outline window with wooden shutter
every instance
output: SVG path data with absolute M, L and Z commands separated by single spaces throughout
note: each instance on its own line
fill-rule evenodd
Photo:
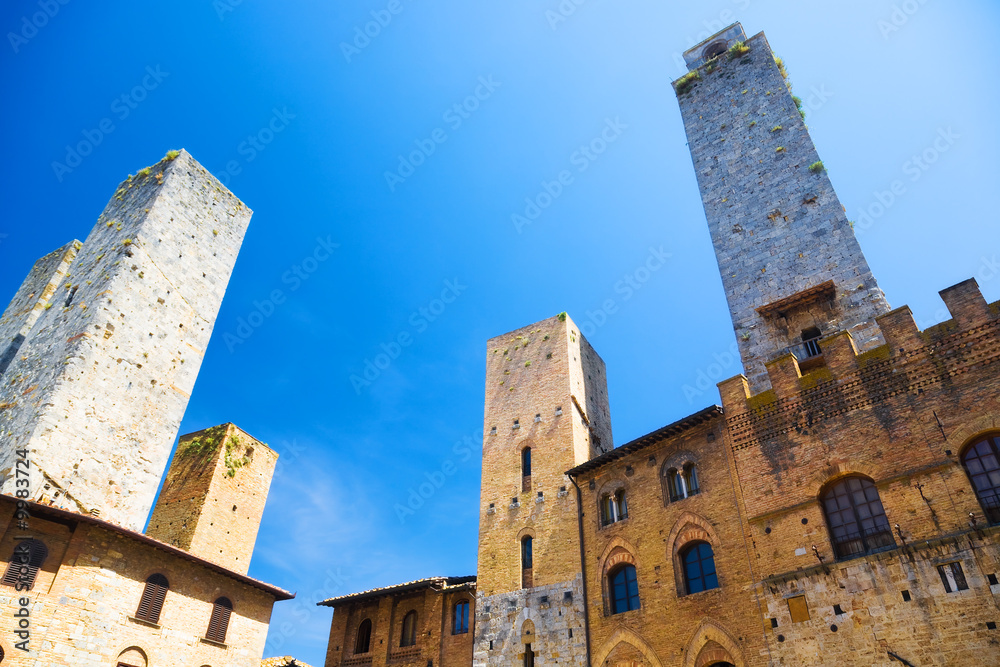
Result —
M 138 607 L 135 614 L 137 619 L 153 623 L 158 623 L 165 597 L 169 584 L 165 576 L 161 574 L 152 574 L 146 581 L 145 587 Z
M 220 597 L 214 603 L 213 609 L 208 629 L 206 633 L 206 639 L 220 643 L 225 643 L 228 626 L 232 610 L 232 603 L 228 598 Z
M 38 539 L 27 539 L 19 542 L 15 547 L 9 561 L 1 583 L 6 586 L 14 587 L 22 591 L 28 591 L 33 588 L 37 574 L 47 558 L 48 554 L 47 547 Z

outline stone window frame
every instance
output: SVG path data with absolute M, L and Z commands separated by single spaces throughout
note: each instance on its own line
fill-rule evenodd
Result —
M 674 454 L 666 459 L 660 467 L 659 476 L 664 508 L 673 503 L 680 502 L 701 493 L 703 489 L 701 477 L 699 473 L 700 467 L 699 459 L 693 452 L 686 450 Z M 670 485 L 670 471 L 682 472 L 690 467 L 695 472 L 696 484 L 694 491 L 688 490 L 687 495 L 673 500 Z
M 602 485 L 596 496 L 597 502 L 597 510 L 596 514 L 599 530 L 626 521 L 630 515 L 628 509 L 628 490 L 625 480 L 614 478 Z M 624 517 L 619 514 L 614 520 L 608 520 L 605 509 L 605 499 L 611 497 L 615 497 L 621 492 L 625 507 Z M 617 504 L 619 513 L 621 508 Z
M 641 566 L 635 555 L 636 551 L 634 547 L 621 537 L 616 537 L 607 546 L 600 559 L 598 570 L 600 578 L 599 586 L 602 593 L 602 609 L 605 617 L 618 616 L 641 610 L 643 606 L 642 596 L 640 591 L 638 609 L 625 611 L 618 614 L 612 614 L 612 604 L 611 575 L 619 570 L 621 566 L 630 565 L 634 567 L 636 571 L 637 588 L 641 588 L 639 584 Z
M 130 667 L 146 667 L 149 663 L 147 652 L 139 646 L 135 645 L 131 645 L 124 648 L 118 652 L 114 664 L 120 666 L 124 665 Z M 141 664 L 133 664 L 132 660 L 136 657 L 141 657 L 143 662 Z M 138 656 L 128 655 L 131 651 L 139 654 Z
M 984 431 L 970 438 L 959 449 L 959 462 L 973 491 L 979 506 L 988 525 L 1000 525 L 1000 487 L 992 487 L 989 491 L 991 495 L 987 500 L 973 481 L 973 477 L 966 462 L 966 458 L 974 447 L 986 441 L 995 456 L 1000 457 L 1000 431 Z
M 713 552 L 713 559 L 717 561 L 717 556 L 722 550 L 722 544 L 714 528 L 707 519 L 691 512 L 686 512 L 677 519 L 666 540 L 667 556 L 672 566 L 677 596 L 682 597 L 701 595 L 724 588 L 725 584 L 725 578 L 716 561 L 716 576 L 718 580 L 718 588 L 708 589 L 694 593 L 688 593 L 684 565 L 681 554 L 690 545 L 696 542 L 705 542 L 710 546 Z

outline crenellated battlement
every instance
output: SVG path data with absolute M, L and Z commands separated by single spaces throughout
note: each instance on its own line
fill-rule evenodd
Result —
M 903 306 L 875 319 L 886 343 L 863 353 L 859 352 L 849 331 L 840 332 L 819 340 L 820 353 L 806 366 L 791 352 L 765 364 L 772 389 L 752 394 L 746 376 L 740 375 L 718 384 L 730 424 L 759 422 L 791 410 L 809 409 L 815 419 L 824 413 L 836 394 L 837 413 L 872 404 L 877 395 L 922 390 L 923 386 L 940 382 L 952 375 L 964 372 L 968 367 L 995 361 L 1000 355 L 1000 301 L 988 304 L 973 278 L 939 292 L 953 318 L 922 331 L 917 327 L 909 307 Z M 734 433 L 734 447 L 749 445 L 738 431 Z

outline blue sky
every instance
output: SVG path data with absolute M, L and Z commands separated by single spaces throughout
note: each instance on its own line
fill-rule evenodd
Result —
M 616 444 L 620 444 L 715 402 L 714 382 L 740 372 L 726 357 L 735 343 L 673 92 L 680 52 L 738 17 L 750 35 L 764 30 L 806 103 L 809 128 L 851 219 L 866 220 L 860 242 L 892 306 L 910 304 L 921 327 L 947 318 L 936 292 L 974 275 L 991 301 L 1000 298 L 1000 235 L 995 198 L 1000 166 L 998 62 L 994 34 L 1000 6 L 987 0 L 877 0 L 812 3 L 771 0 L 675 2 L 584 0 L 563 17 L 558 0 L 511 3 L 410 0 L 341 3 L 186 0 L 164 3 L 56 1 L 38 29 L 25 25 L 47 2 L 11 0 L 0 9 L 4 153 L 0 171 L 0 298 L 10 298 L 36 257 L 87 233 L 119 181 L 174 148 L 185 147 L 255 211 L 181 432 L 231 420 L 281 453 L 250 573 L 300 594 L 275 608 L 267 655 L 288 654 L 322 665 L 331 611 L 311 606 L 322 597 L 432 575 L 474 574 L 486 339 L 567 310 L 606 360 Z M 511 221 L 610 121 L 621 133 L 531 224 L 518 229 Z M 645 261 L 652 249 L 672 254 L 667 264 L 627 300 L 613 287 Z M 450 463 L 455 469 L 414 514 L 399 517 L 410 492 Z M 365 364 L 405 332 L 413 341 L 364 385 Z M 114 128 L 78 164 L 64 169 L 68 148 L 94 135 L 104 120 Z M 369 22 L 380 19 L 377 35 L 350 45 Z M 610 297 L 620 307 L 603 322 L 597 310 Z M 458 296 L 442 310 L 435 301 L 445 289 Z M 272 310 L 263 302 L 275 289 L 285 298 Z M 885 194 L 898 179 L 903 189 L 887 207 Z M 309 259 L 336 243 L 325 262 Z M 414 166 L 399 162 L 423 146 Z

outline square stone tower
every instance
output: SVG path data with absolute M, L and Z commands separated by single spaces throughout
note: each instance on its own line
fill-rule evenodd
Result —
M 166 476 L 162 490 L 152 513 L 146 534 L 242 574 L 247 573 L 278 455 L 268 447 L 234 425 L 230 423 L 182 436 Z
M 142 530 L 190 395 L 252 212 L 184 151 L 179 151 L 122 182 L 74 258 L 71 245 L 41 260 L 18 293 L 0 328 L 0 349 L 16 348 L 0 379 L 0 491 L 15 493 L 14 464 L 20 450 L 30 462 L 30 498 L 83 512 L 91 512 L 132 530 Z
M 874 319 L 889 310 L 815 148 L 791 90 L 783 64 L 775 58 L 762 32 L 749 40 L 738 22 L 684 53 L 690 72 L 674 82 L 706 215 L 746 374 L 755 390 L 768 388 L 765 363 L 789 352 L 804 362 L 823 363 L 818 338 L 849 330 L 858 348 L 864 352 L 883 343 Z
M 566 313 L 489 340 L 487 352 L 486 392 L 474 665 L 521 665 L 530 650 L 537 665 L 585 664 L 587 654 L 576 491 L 565 471 L 613 448 L 605 365 Z

